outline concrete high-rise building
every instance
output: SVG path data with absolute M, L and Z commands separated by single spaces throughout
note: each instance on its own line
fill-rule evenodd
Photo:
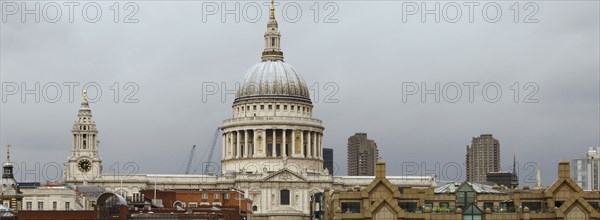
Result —
M 348 138 L 348 149 L 347 153 L 348 167 L 347 171 L 349 176 L 375 176 L 375 164 L 379 157 L 377 145 L 376 145 L 375 141 L 368 139 L 366 133 L 356 133 L 356 134 Z
M 467 181 L 476 182 L 482 182 L 486 181 L 486 174 L 492 172 L 498 172 L 500 169 L 500 144 L 497 139 L 493 138 L 491 134 L 483 134 L 478 137 L 473 137 L 471 145 L 466 147 L 467 152 L 466 155 L 466 171 Z
M 323 163 L 323 167 L 327 169 L 330 172 L 328 173 L 332 175 L 334 174 L 333 165 L 333 149 L 329 148 L 323 148 L 323 158 L 324 162 Z
M 584 190 L 600 190 L 600 177 L 599 173 L 600 167 L 600 147 L 590 147 L 585 157 L 571 160 L 571 171 L 572 179 Z

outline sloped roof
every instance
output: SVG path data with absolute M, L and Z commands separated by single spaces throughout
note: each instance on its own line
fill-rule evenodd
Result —
M 477 193 L 494 193 L 498 194 L 502 193 L 501 191 L 494 189 L 493 190 L 493 185 L 490 183 L 484 183 L 466 182 Z M 456 192 L 462 183 L 460 182 L 451 182 L 435 188 L 434 193 L 456 193 Z

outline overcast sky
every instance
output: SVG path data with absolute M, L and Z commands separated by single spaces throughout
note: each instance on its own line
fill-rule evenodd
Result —
M 465 148 L 473 137 L 490 132 L 501 142 L 501 162 L 504 170 L 510 169 L 514 151 L 520 164 L 520 179 L 531 182 L 535 177 L 533 167 L 527 167 L 527 162 L 539 162 L 544 184 L 549 185 L 556 177 L 558 161 L 584 156 L 589 146 L 600 146 L 599 1 L 546 1 L 534 3 L 502 1 L 483 10 L 485 2 L 473 7 L 473 22 L 469 21 L 469 7 L 463 3 L 440 2 L 440 22 L 435 22 L 434 15 L 425 15 L 426 21 L 421 22 L 422 7 L 435 8 L 435 2 L 349 1 L 318 2 L 319 14 L 315 23 L 315 1 L 287 2 L 276 7 L 285 60 L 293 65 L 311 87 L 315 117 L 323 120 L 325 131 L 324 145 L 334 149 L 337 176 L 346 174 L 346 139 L 357 132 L 365 132 L 378 143 L 380 156 L 388 162 L 388 175 L 407 175 L 406 164 L 427 164 L 421 169 L 436 170 L 439 180 L 465 179 L 464 166 L 457 177 L 455 165 L 465 162 Z M 4 162 L 6 144 L 12 144 L 11 159 L 18 164 L 17 180 L 60 179 L 53 164 L 64 164 L 71 151 L 71 129 L 80 104 L 80 91 L 85 83 L 95 83 L 102 88 L 102 96 L 91 106 L 100 134 L 100 152 L 105 172 L 111 172 L 127 162 L 136 162 L 140 173 L 180 173 L 192 145 L 199 145 L 196 161 L 201 161 L 215 129 L 231 116 L 232 95 L 207 95 L 202 84 L 225 83 L 230 91 L 249 67 L 260 61 L 268 12 L 261 2 L 238 2 L 244 12 L 238 23 L 231 14 L 222 22 L 222 5 L 234 9 L 236 1 L 202 3 L 198 1 L 143 1 L 128 5 L 119 1 L 119 22 L 115 23 L 114 1 L 97 2 L 103 14 L 96 23 L 92 23 L 95 7 L 87 6 L 87 14 L 81 12 L 86 2 L 74 7 L 73 22 L 69 22 L 69 8 L 61 2 L 55 5 L 40 1 L 40 21 L 36 23 L 33 15 L 25 15 L 25 22 L 21 21 L 22 3 L 2 1 L 0 67 L 2 90 L 0 143 Z M 427 100 L 421 100 L 422 89 L 407 93 L 415 85 L 433 90 L 439 82 L 442 95 L 438 104 L 433 95 L 426 95 Z M 36 103 L 32 94 L 21 100 L 24 85 L 31 90 L 40 82 L 40 102 Z M 69 99 L 68 88 L 63 83 L 78 82 L 73 103 Z M 62 97 L 56 98 L 50 85 L 61 85 Z M 471 98 L 466 83 L 478 83 Z M 495 23 L 494 6 L 500 6 L 502 14 Z M 134 89 L 138 89 L 128 101 L 138 99 L 137 103 L 122 102 Z M 57 5 L 63 12 L 57 23 L 50 23 L 55 19 Z M 10 85 L 17 85 L 19 90 L 15 95 L 7 91 Z M 461 17 L 453 24 L 457 6 L 462 9 Z M 294 6 L 301 6 L 302 16 L 296 18 Z M 219 142 L 213 161 L 221 159 Z M 494 85 L 500 86 L 503 95 L 496 97 Z M 461 86 L 462 96 L 456 98 L 456 84 Z M 261 17 L 255 16 L 256 4 L 261 6 Z M 402 13 L 415 7 L 420 10 L 414 13 Z M 128 14 L 130 20 L 138 23 L 123 23 Z M 90 97 L 96 97 L 97 91 L 90 89 Z M 118 82 L 119 94 L 115 94 L 114 84 Z M 482 87 L 489 84 L 485 98 Z M 29 0 L 26 7 L 35 7 Z

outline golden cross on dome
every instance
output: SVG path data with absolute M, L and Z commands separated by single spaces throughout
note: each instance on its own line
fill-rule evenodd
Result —
M 273 18 L 275 17 L 274 12 L 275 8 L 274 7 L 274 0 L 271 1 L 270 13 L 270 17 Z
M 83 101 L 86 102 L 87 102 L 87 92 L 85 88 L 83 91 Z
M 10 162 L 10 146 L 12 145 L 7 145 L 7 162 Z

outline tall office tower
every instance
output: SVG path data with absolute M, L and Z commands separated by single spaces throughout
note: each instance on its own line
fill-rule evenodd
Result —
M 574 181 L 584 190 L 588 191 L 595 190 L 595 191 L 600 190 L 600 180 L 599 176 L 600 164 L 600 147 L 590 147 L 585 157 L 571 160 L 571 176 Z
M 328 173 L 332 175 L 334 174 L 333 165 L 333 149 L 329 148 L 323 148 L 323 158 L 324 162 L 323 163 L 323 167 L 327 169 L 330 172 Z
M 375 176 L 375 164 L 379 156 L 377 146 L 375 141 L 367 139 L 367 133 L 356 133 L 356 134 L 348 138 L 348 151 L 347 153 L 348 167 L 347 171 L 349 176 Z
M 466 171 L 467 181 L 478 182 L 482 182 L 486 181 L 486 174 L 492 172 L 498 172 L 500 169 L 500 146 L 499 141 L 493 138 L 491 134 L 483 134 L 478 137 L 473 137 L 471 145 L 466 147 L 467 152 L 466 155 Z

